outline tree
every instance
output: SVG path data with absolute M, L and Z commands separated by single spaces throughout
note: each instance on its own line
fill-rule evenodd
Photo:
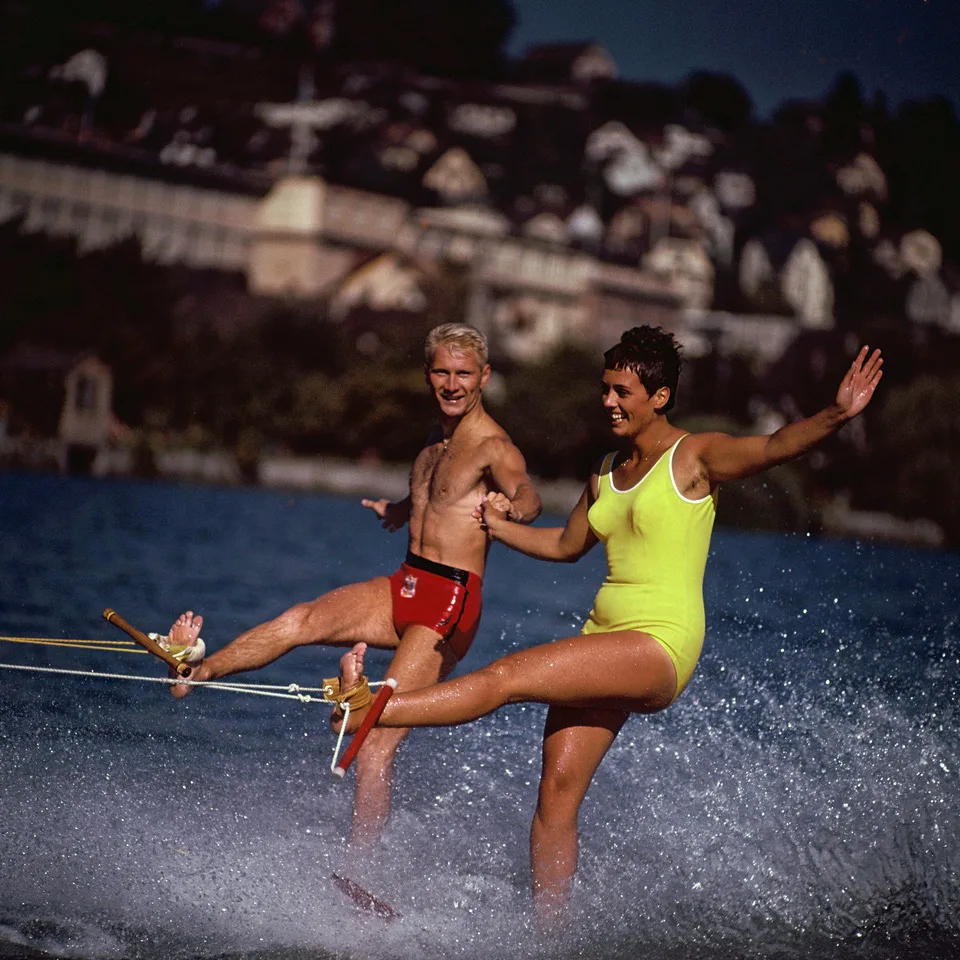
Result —
M 954 377 L 927 374 L 891 391 L 880 413 L 876 434 L 872 439 L 870 459 L 873 469 L 864 471 L 865 481 L 861 496 L 868 506 L 884 509 L 906 518 L 926 517 L 940 524 L 949 543 L 955 547 L 960 545 L 960 421 L 956 413 L 960 408 L 960 382 Z
M 597 457 L 610 446 L 605 414 L 598 399 L 599 371 L 597 354 L 582 348 L 566 345 L 553 355 L 532 366 L 526 366 L 513 372 L 506 378 L 505 403 L 499 406 L 491 399 L 492 412 L 524 454 L 531 471 L 546 478 L 567 477 L 585 478 Z
M 946 98 L 936 98 L 926 101 L 914 101 L 903 104 L 892 124 L 880 161 L 889 178 L 890 188 L 889 219 L 904 228 L 923 227 L 940 240 L 948 259 L 960 260 L 960 183 L 955 173 L 960 166 L 960 122 L 953 106 Z
M 340 57 L 346 60 L 380 59 L 399 62 L 429 74 L 461 79 L 478 78 L 489 79 L 501 73 L 504 47 L 515 22 L 515 14 L 510 0 L 458 0 L 457 4 L 444 0 L 352 0 L 338 6 L 334 45 Z
M 701 71 L 690 74 L 681 87 L 681 95 L 687 107 L 692 110 L 705 122 L 727 133 L 742 132 L 751 125 L 753 110 L 752 100 L 742 85 L 734 78 L 725 74 Z
M 831 158 L 843 158 L 860 149 L 863 141 L 863 124 L 867 116 L 867 109 L 864 103 L 859 82 L 852 73 L 842 73 L 838 77 L 834 85 L 825 98 L 823 114 L 824 124 L 824 146 L 827 156 Z

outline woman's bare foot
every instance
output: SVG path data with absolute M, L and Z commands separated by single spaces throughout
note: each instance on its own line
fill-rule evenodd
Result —
M 186 661 L 190 666 L 190 672 L 185 675 L 177 675 L 171 670 L 170 675 L 177 679 L 197 680 L 201 678 L 197 675 L 205 653 L 203 642 L 199 636 L 203 623 L 202 615 L 194 616 L 193 611 L 186 611 L 173 623 L 167 636 L 161 640 L 161 645 L 179 659 Z M 171 686 L 171 694 L 176 698 L 183 698 L 193 691 L 191 685 L 179 683 Z
M 367 648 L 367 643 L 360 642 L 343 655 L 340 661 L 340 691 L 345 692 L 350 691 L 360 682 L 363 675 L 364 658 Z M 347 732 L 353 732 L 359 724 L 366 712 L 367 707 L 351 709 L 349 716 L 349 722 Z M 339 733 L 343 718 L 337 707 L 331 721 L 335 731 Z

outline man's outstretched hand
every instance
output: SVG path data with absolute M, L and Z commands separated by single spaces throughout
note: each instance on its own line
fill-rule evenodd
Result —
M 374 511 L 382 521 L 383 528 L 393 532 L 401 528 L 408 522 L 410 514 L 410 503 L 409 498 L 399 502 L 393 502 L 385 498 L 378 500 L 361 499 L 361 505 Z

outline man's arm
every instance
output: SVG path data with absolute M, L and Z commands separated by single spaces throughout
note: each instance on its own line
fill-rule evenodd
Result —
M 504 439 L 491 440 L 492 454 L 490 458 L 489 469 L 494 485 L 511 503 L 506 515 L 514 522 L 524 524 L 532 523 L 541 513 L 542 507 L 540 498 L 527 472 L 525 460 L 519 449 L 511 441 Z
M 811 417 L 784 426 L 770 436 L 733 437 L 726 434 L 703 434 L 696 438 L 699 458 L 709 478 L 711 487 L 721 482 L 747 477 L 805 454 L 862 411 L 870 401 L 882 375 L 882 359 L 877 349 L 868 357 L 868 347 L 864 346 L 843 378 L 835 402 Z

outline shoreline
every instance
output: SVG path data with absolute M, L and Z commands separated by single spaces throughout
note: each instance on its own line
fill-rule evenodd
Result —
M 246 468 L 229 452 L 178 448 L 145 453 L 129 447 L 103 447 L 83 465 L 84 469 L 75 469 L 60 441 L 29 441 L 0 438 L 0 472 L 32 471 L 87 476 L 97 479 L 126 478 L 152 478 L 227 486 L 249 486 L 257 488 L 400 500 L 408 493 L 409 465 L 318 456 L 265 456 Z M 945 548 L 943 531 L 932 521 L 921 518 L 909 520 L 882 513 L 852 509 L 847 498 L 842 492 L 821 506 L 818 512 L 818 536 L 860 539 L 931 548 Z M 533 476 L 546 512 L 565 516 L 573 509 L 583 490 L 583 481 L 568 479 L 546 480 Z M 748 524 L 734 524 L 734 529 L 755 529 Z
M 247 486 L 272 489 L 396 499 L 403 499 L 408 491 L 410 465 L 322 456 L 266 456 L 259 458 L 254 466 L 245 468 L 232 453 L 221 451 L 204 451 L 191 448 L 174 448 L 144 453 L 129 447 L 103 447 L 83 464 L 83 469 L 74 469 L 62 442 L 54 440 L 17 440 L 0 438 L 0 472 L 31 471 L 90 477 L 96 479 L 128 478 L 161 479 L 227 486 Z M 535 478 L 546 511 L 566 514 L 574 507 L 583 489 L 582 481 L 564 479 L 549 481 Z

